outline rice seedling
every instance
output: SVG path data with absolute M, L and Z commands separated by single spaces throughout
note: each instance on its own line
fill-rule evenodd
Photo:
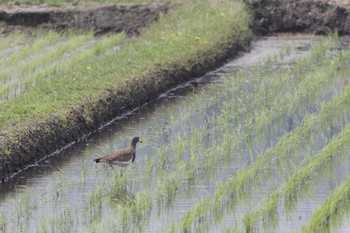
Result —
M 344 217 L 349 211 L 350 179 L 347 179 L 340 184 L 333 192 L 312 215 L 311 219 L 309 223 L 303 226 L 301 232 L 329 232 L 336 228 L 336 227 L 341 221 Z
M 65 172 L 61 171 L 59 173 L 58 171 L 59 178 L 57 182 L 53 188 L 53 192 L 51 194 L 53 199 L 57 199 L 55 200 L 61 199 L 65 199 L 67 198 L 69 182 L 67 176 L 63 173 Z
M 111 201 L 118 198 L 123 195 L 124 190 L 126 189 L 126 185 L 129 180 L 129 176 L 130 168 L 127 168 L 126 170 L 121 173 L 120 171 L 115 174 L 110 182 L 109 186 L 108 197 Z
M 297 191 L 301 189 L 305 185 L 309 186 L 310 184 L 308 181 L 315 178 L 316 171 L 322 174 L 321 165 L 329 161 L 332 156 L 336 156 L 339 152 L 348 149 L 344 146 L 347 139 L 350 135 L 350 125 L 348 125 L 342 132 L 331 140 L 323 150 L 313 156 L 307 158 L 303 165 L 298 168 L 294 169 L 292 173 L 288 177 L 284 185 L 275 191 L 266 199 L 262 201 L 256 210 L 251 211 L 244 216 L 245 227 L 248 233 L 251 227 L 256 224 L 261 215 L 266 226 L 272 227 L 275 225 L 270 223 L 280 215 L 277 212 L 277 205 L 283 194 L 284 196 L 284 202 L 287 212 L 291 210 L 296 202 L 297 195 Z
M 19 196 L 18 199 L 18 209 L 16 209 L 18 218 L 25 217 L 23 218 L 28 218 L 30 214 L 36 207 L 35 203 L 31 201 L 30 194 L 30 190 L 26 188 L 25 187 L 24 193 Z
M 175 172 L 171 173 L 166 173 L 162 175 L 162 179 L 158 181 L 157 188 L 157 198 L 158 204 L 160 203 L 164 203 L 167 205 L 165 206 L 169 206 L 173 203 L 174 197 L 175 199 L 180 184 L 179 177 L 179 173 Z
M 48 232 L 47 226 L 46 219 L 42 217 L 40 220 L 40 228 L 36 230 L 36 233 L 44 233 Z
M 129 207 L 121 206 L 123 205 L 118 205 L 118 212 L 120 216 L 119 219 L 120 217 L 119 225 L 120 225 L 123 232 L 131 231 L 131 226 L 128 224 L 131 222 L 132 216 L 131 209 Z
M 52 219 L 51 218 L 49 223 L 50 225 L 51 232 L 73 232 L 75 228 L 74 227 L 74 218 L 72 215 L 71 209 L 68 205 L 64 211 L 60 212 L 58 212 Z
M 282 47 L 280 52 L 279 55 L 279 60 L 282 61 L 283 61 L 284 58 L 291 55 L 293 49 L 294 49 L 292 44 L 289 43 L 285 43 Z
M 153 203 L 150 192 L 146 191 L 143 191 L 136 194 L 135 197 L 134 203 L 130 206 L 132 206 L 132 212 L 134 217 L 136 217 L 136 221 L 139 222 L 141 222 L 141 220 L 144 220 L 145 216 L 149 216 L 150 213 L 153 207 Z
M 0 216 L 0 231 L 5 233 L 7 228 L 6 226 L 7 224 L 7 220 L 8 222 L 7 217 L 6 215 L 3 211 Z
M 84 185 L 86 181 L 87 171 L 86 163 L 86 159 L 83 158 L 82 161 L 82 167 L 81 180 L 81 184 Z
M 28 222 L 21 222 L 17 228 L 18 232 L 28 232 L 29 230 Z
M 203 223 L 208 222 L 207 216 L 206 213 L 208 213 L 210 209 L 209 201 L 206 199 L 204 200 L 200 200 L 197 205 L 188 212 L 188 214 L 186 214 L 181 222 L 181 229 L 182 231 L 186 231 L 190 230 L 191 225 L 196 221 L 199 223 Z
M 132 231 L 136 226 L 139 231 L 142 231 L 142 227 L 144 223 L 148 221 L 148 217 L 153 207 L 153 204 L 150 192 L 146 191 L 140 191 L 134 195 L 126 193 L 124 196 L 120 196 L 118 199 L 114 199 L 111 204 L 115 207 L 114 210 L 116 210 L 119 216 L 119 226 L 117 229 L 121 227 L 124 231 Z M 108 218 L 107 217 L 107 221 L 114 221 Z M 113 218 L 115 219 L 115 215 Z
M 169 147 L 167 146 L 162 147 L 164 148 L 159 148 L 158 153 L 156 153 L 160 155 L 160 160 L 159 158 L 157 165 L 155 166 L 159 169 L 160 169 L 164 170 L 168 168 L 166 166 L 167 156 L 169 152 Z
M 147 176 L 147 177 L 152 178 L 153 176 L 153 172 L 156 165 L 156 162 L 155 157 L 148 156 L 145 158 L 145 162 L 144 171 Z
M 99 186 L 96 190 L 89 194 L 89 203 L 87 208 L 84 212 L 84 214 L 88 214 L 88 221 L 86 222 L 91 222 L 101 217 L 102 211 L 102 188 L 100 187 Z
M 239 232 L 237 228 L 231 228 L 229 229 L 224 229 L 224 232 L 229 233 L 238 233 Z

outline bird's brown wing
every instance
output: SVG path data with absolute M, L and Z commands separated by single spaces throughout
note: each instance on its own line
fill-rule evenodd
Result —
M 102 161 L 110 162 L 115 161 L 126 162 L 130 160 L 133 156 L 134 150 L 132 148 L 128 148 L 126 149 L 101 158 Z

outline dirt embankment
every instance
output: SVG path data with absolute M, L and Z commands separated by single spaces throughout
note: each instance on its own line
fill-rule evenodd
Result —
M 130 4 L 104 5 L 96 7 L 91 7 L 75 8 L 71 7 L 63 8 L 56 8 L 44 6 L 16 7 L 0 6 L 0 21 L 6 22 L 7 26 L 4 33 L 11 31 L 16 26 L 37 28 L 38 27 L 58 29 L 58 30 L 75 29 L 83 31 L 93 30 L 97 34 L 101 34 L 110 32 L 115 33 L 123 31 L 129 34 L 138 34 L 140 29 L 147 26 L 152 22 L 158 19 L 160 13 L 165 13 L 169 10 L 170 4 L 164 3 L 150 3 L 148 4 Z
M 90 99 L 78 104 L 65 114 L 67 118 L 61 119 L 53 117 L 13 131 L 0 133 L 0 182 L 7 179 L 10 175 L 43 158 L 54 151 L 58 150 L 97 129 L 119 115 L 157 98 L 159 94 L 170 88 L 194 77 L 199 76 L 223 64 L 227 59 L 232 57 L 246 45 L 242 42 L 238 44 L 233 42 L 229 44 L 218 45 L 217 49 L 224 52 L 207 51 L 207 53 L 196 54 L 201 58 L 189 70 L 185 60 L 176 64 L 172 64 L 169 69 L 152 71 L 152 73 L 146 73 L 136 79 L 131 83 L 127 83 L 113 90 L 107 90 L 100 94 L 99 99 Z M 20 25 L 20 27 L 45 27 L 61 29 L 74 28 L 82 30 L 94 30 L 99 34 L 109 32 L 125 31 L 130 34 L 137 34 L 140 29 L 159 17 L 160 12 L 167 12 L 170 6 L 169 4 L 143 4 L 139 5 L 112 5 L 93 8 L 73 9 L 65 9 L 47 8 L 35 7 L 15 9 L 0 7 L 0 21 L 4 21 L 11 26 Z M 279 32 L 300 32 L 327 33 L 335 29 L 341 34 L 350 34 L 349 10 L 344 6 L 322 2 L 299 0 L 246 0 L 248 6 L 253 13 L 252 30 L 259 34 L 265 34 Z
M 264 35 L 273 33 L 288 32 L 299 32 L 321 34 L 328 34 L 336 29 L 340 35 L 350 34 L 350 11 L 346 4 L 339 0 L 331 0 L 327 1 L 323 0 L 314 1 L 310 0 L 246 0 L 248 6 L 252 13 L 253 17 L 252 28 L 254 32 L 260 35 Z

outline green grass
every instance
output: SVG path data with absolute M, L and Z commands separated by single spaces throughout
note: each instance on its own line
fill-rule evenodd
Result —
M 48 79 L 49 79 L 48 74 L 52 74 L 54 69 L 57 69 L 57 66 L 65 66 L 64 62 L 67 63 L 66 69 L 73 66 L 72 60 L 82 56 L 80 51 L 83 46 L 92 41 L 92 35 L 81 35 L 77 35 L 73 38 L 62 37 L 58 37 L 59 39 L 68 41 L 56 41 L 45 44 L 33 45 L 23 48 L 16 53 L 12 54 L 8 61 L 4 60 L 2 64 L 4 67 L 3 72 L 0 76 L 0 81 L 3 84 L 0 89 L 0 100 L 3 102 L 14 98 L 33 86 L 38 85 L 38 82 L 43 82 Z M 44 36 L 42 40 L 46 42 L 50 39 Z M 91 47 L 93 50 L 97 45 Z M 38 55 L 33 56 L 33 52 Z M 102 39 L 100 43 L 104 43 Z M 57 35 L 59 33 L 52 33 Z
M 0 80 L 3 84 L 0 90 L 0 104 L 15 98 L 20 95 L 25 94 L 28 90 L 37 88 L 39 86 L 45 86 L 47 81 L 51 79 L 55 79 L 60 76 L 63 72 L 68 72 L 76 67 L 81 65 L 89 59 L 97 59 L 107 55 L 111 51 L 117 50 L 125 38 L 123 34 L 115 36 L 106 36 L 98 40 L 92 37 L 92 33 L 85 35 L 78 35 L 71 32 L 61 35 L 56 32 L 48 32 L 48 34 L 44 34 L 40 40 L 46 43 L 44 44 L 38 42 L 26 44 L 24 48 L 21 47 L 14 51 L 9 58 L 3 60 L 3 72 L 0 76 Z M 91 65 L 87 64 L 85 69 L 89 69 Z M 58 39 L 52 40 L 52 36 Z M 38 43 L 38 45 L 33 45 Z

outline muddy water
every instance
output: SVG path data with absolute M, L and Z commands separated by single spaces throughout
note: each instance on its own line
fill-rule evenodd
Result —
M 180 185 L 175 198 L 169 202 L 157 202 L 157 177 L 163 174 L 157 171 L 152 172 L 154 177 L 147 177 L 144 172 L 149 166 L 146 161 L 151 161 L 160 150 L 178 139 L 179 135 L 189 136 L 192 128 L 204 126 L 215 112 L 219 111 L 227 97 L 221 94 L 226 89 L 225 75 L 238 72 L 242 69 L 252 69 L 261 65 L 268 55 L 273 55 L 287 47 L 291 47 L 291 53 L 280 62 L 273 63 L 270 68 L 289 63 L 302 56 L 306 56 L 311 46 L 317 38 L 298 37 L 288 38 L 279 37 L 260 40 L 253 44 L 253 49 L 248 53 L 242 53 L 241 57 L 230 62 L 221 68 L 179 88 L 164 94 L 160 100 L 141 109 L 122 120 L 116 121 L 106 128 L 62 153 L 43 162 L 22 173 L 11 182 L 2 186 L 0 197 L 0 232 L 45 232 L 44 228 L 51 232 L 93 232 L 93 228 L 102 229 L 106 232 L 134 231 L 155 232 L 169 229 L 173 223 L 179 222 L 187 211 L 202 198 L 210 196 L 215 192 L 218 181 L 224 181 L 244 164 L 248 163 L 251 157 L 275 144 L 282 134 L 293 129 L 293 124 L 286 124 L 280 129 L 274 131 L 266 138 L 265 142 L 254 147 L 254 153 L 244 147 L 235 161 L 219 163 L 213 170 L 198 173 L 194 182 L 183 181 Z M 92 160 L 129 145 L 131 137 L 136 134 L 141 136 L 143 144 L 138 144 L 136 162 L 125 170 L 129 178 L 122 199 L 133 199 L 136 193 L 145 190 L 150 191 L 153 205 L 151 212 L 141 221 L 142 229 L 138 226 L 119 226 L 120 214 L 118 207 L 103 194 L 101 208 L 88 209 L 90 196 L 100 186 L 107 194 L 116 171 L 100 164 L 93 164 Z M 334 179 L 320 180 L 310 194 L 298 202 L 296 210 L 284 215 L 282 209 L 276 232 L 291 232 L 297 230 L 310 219 L 312 213 L 342 180 L 347 178 L 350 173 L 347 160 L 336 160 L 333 165 L 338 167 L 331 172 Z M 228 228 L 236 225 L 241 226 L 241 219 L 250 207 L 258 203 L 271 193 L 283 180 L 278 180 L 272 184 L 262 182 L 262 186 L 253 195 L 250 203 L 240 205 L 234 214 L 227 214 L 220 225 L 213 224 L 208 227 L 211 232 L 221 231 L 223 225 Z M 331 92 L 344 85 L 345 79 L 338 79 L 320 98 L 327 99 Z M 321 149 L 324 142 L 320 138 L 315 145 L 314 151 Z M 116 222 L 103 228 L 105 221 Z M 344 223 L 339 232 L 346 228 L 348 223 Z M 264 231 L 262 225 L 258 231 Z M 249 92 L 249 81 L 246 86 Z M 66 226 L 59 229 L 58 225 Z

